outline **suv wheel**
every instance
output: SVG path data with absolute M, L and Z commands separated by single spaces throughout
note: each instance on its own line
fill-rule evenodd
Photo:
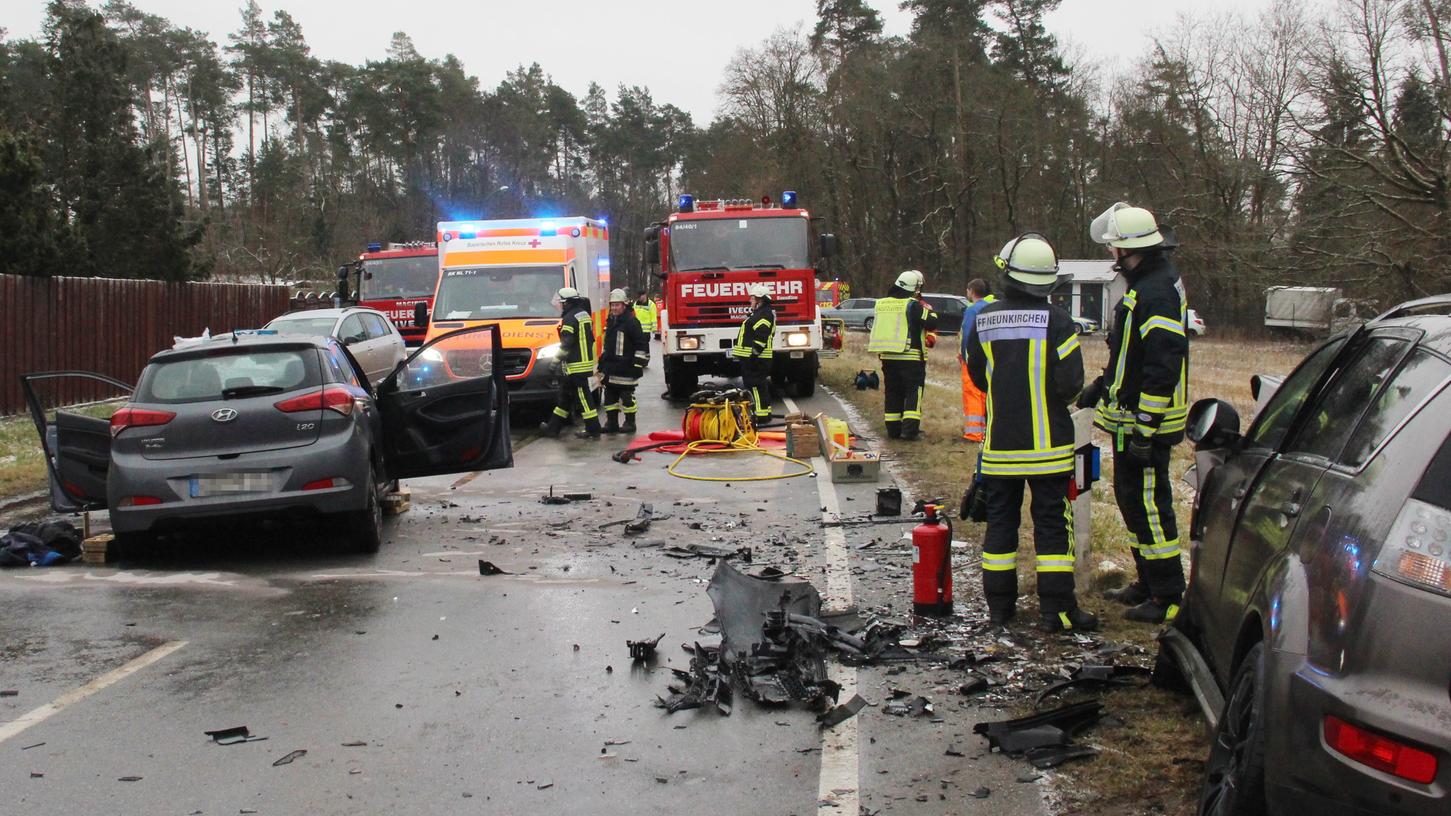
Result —
M 1234 678 L 1206 764 L 1206 773 L 1200 796 L 1199 815 L 1204 816 L 1260 816 L 1266 812 L 1265 784 L 1264 645 L 1259 642 L 1246 654 Z
M 868 333 L 872 330 L 874 323 L 874 317 L 866 317 L 863 322 L 863 327 Z
M 379 499 L 375 469 L 370 467 L 367 484 L 367 503 L 364 509 L 350 513 L 346 532 L 351 550 L 362 554 L 376 554 L 381 547 L 383 519 L 381 503 Z

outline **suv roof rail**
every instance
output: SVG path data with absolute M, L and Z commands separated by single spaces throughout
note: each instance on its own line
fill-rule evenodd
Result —
M 1436 314 L 1451 315 L 1451 294 L 1440 294 L 1414 300 L 1400 304 L 1373 319 L 1371 323 L 1398 318 L 1421 315 Z

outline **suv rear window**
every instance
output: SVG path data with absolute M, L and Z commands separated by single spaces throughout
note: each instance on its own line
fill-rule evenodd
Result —
M 1441 507 L 1451 509 L 1451 434 L 1442 443 L 1436 455 L 1422 477 L 1413 495 L 1415 499 Z
M 249 351 L 228 349 L 219 353 L 154 362 L 144 371 L 133 398 L 134 403 L 184 403 L 281 393 L 319 384 L 319 371 L 316 351 L 312 348 Z

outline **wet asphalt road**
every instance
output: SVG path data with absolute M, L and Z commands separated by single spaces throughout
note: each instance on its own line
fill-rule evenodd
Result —
M 704 585 L 714 568 L 703 559 L 677 560 L 597 526 L 633 516 L 642 500 L 668 515 L 637 541 L 754 547 L 757 561 L 801 570 L 828 594 L 828 551 L 819 522 L 828 491 L 845 513 L 869 511 L 876 485 L 831 485 L 813 478 L 725 483 L 688 482 L 665 473 L 670 456 L 653 453 L 626 467 L 609 460 L 617 441 L 537 440 L 518 430 L 513 470 L 412 481 L 413 510 L 388 522 L 386 544 L 378 556 L 342 555 L 318 528 L 210 532 L 187 544 L 104 569 L 78 566 L 0 574 L 0 687 L 20 692 L 0 700 L 0 813 L 309 813 L 850 813 L 859 795 L 864 812 L 1029 814 L 1042 810 L 1037 785 L 1013 783 L 1024 766 L 990 755 L 970 730 L 975 712 L 952 710 L 939 724 L 884 716 L 871 707 L 855 720 L 854 746 L 833 746 L 824 772 L 821 733 L 805 709 L 768 710 L 740 700 L 729 719 L 704 710 L 667 715 L 652 704 L 671 679 L 667 667 L 689 664 L 679 644 L 714 639 L 697 631 L 713 616 Z M 641 429 L 678 427 L 679 409 L 662 402 L 658 358 L 641 389 Z M 779 473 L 776 461 L 730 456 L 690 462 L 690 472 L 734 475 Z M 624 641 L 665 633 L 655 665 L 631 665 Z M 212 745 L 202 732 L 241 724 L 267 740 L 231 746 Z M 863 668 L 860 691 L 873 704 L 905 679 Z M 907 596 L 910 578 L 877 571 L 853 580 L 885 582 L 863 596 Z M 593 500 L 558 507 L 537 502 L 552 484 L 557 491 L 593 491 Z M 17 722 L 54 700 L 63 709 L 20 731 Z M 842 414 L 837 400 L 820 393 L 800 408 Z M 883 529 L 847 530 L 846 552 Z M 120 679 L 106 674 L 141 657 L 153 661 Z M 480 577 L 481 557 L 513 574 Z M 965 796 L 984 783 L 995 791 L 988 801 Z M 297 749 L 308 753 L 281 767 L 272 763 Z

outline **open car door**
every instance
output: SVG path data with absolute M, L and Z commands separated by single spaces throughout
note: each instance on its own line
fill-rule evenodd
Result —
M 385 459 L 389 478 L 409 478 L 512 467 L 513 462 L 510 436 L 508 392 L 499 358 L 501 347 L 499 326 L 489 325 L 448 332 L 416 350 L 377 387 L 377 400 L 382 418 Z
M 103 411 L 101 416 L 90 415 L 84 407 L 56 411 L 54 420 L 47 418 L 46 405 L 64 401 L 65 395 L 131 394 L 133 387 L 103 375 L 89 372 L 62 371 L 25 374 L 20 377 L 29 410 L 38 433 L 49 476 L 51 503 L 55 511 L 68 513 L 107 508 L 107 478 L 109 473 L 111 440 L 109 411 Z

